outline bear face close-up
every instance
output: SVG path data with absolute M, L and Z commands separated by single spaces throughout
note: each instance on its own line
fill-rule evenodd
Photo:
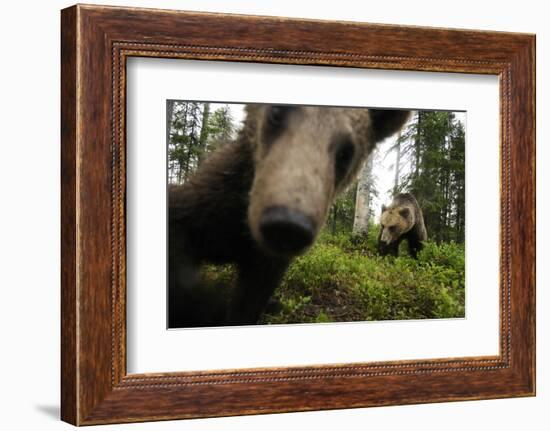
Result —
M 169 327 L 255 324 L 294 257 L 304 253 L 314 242 L 327 217 L 329 208 L 339 194 L 354 181 L 357 174 L 377 143 L 399 130 L 409 117 L 409 111 L 277 105 L 246 105 L 246 116 L 236 141 L 222 146 L 211 154 L 194 175 L 181 186 L 172 186 L 169 191 Z M 196 273 L 202 263 L 236 264 L 237 280 L 232 288 L 228 305 L 206 298 L 197 281 Z
M 248 221 L 254 239 L 266 251 L 274 255 L 292 256 L 302 253 L 312 244 L 319 230 L 324 223 L 330 206 L 337 195 L 351 183 L 365 160 L 372 151 L 377 141 L 396 131 L 408 116 L 407 111 L 378 111 L 378 117 L 373 117 L 372 112 L 366 109 L 251 105 L 248 109 L 248 116 L 256 119 L 249 132 L 254 143 L 254 157 L 255 173 L 250 194 Z

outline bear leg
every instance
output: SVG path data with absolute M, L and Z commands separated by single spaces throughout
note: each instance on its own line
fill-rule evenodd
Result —
M 408 244 L 408 249 L 410 256 L 415 259 L 419 258 L 417 256 L 418 253 L 421 249 L 422 248 L 420 243 L 416 243 L 413 241 L 409 241 Z
M 400 238 L 395 241 L 389 244 L 386 244 L 382 242 L 379 243 L 379 254 L 382 256 L 390 255 L 396 257 L 398 256 L 399 246 L 402 240 L 402 238 Z
M 408 245 L 408 249 L 410 256 L 414 258 L 415 259 L 417 259 L 418 252 L 422 251 L 423 246 L 422 242 L 418 239 L 416 233 L 412 232 L 407 239 Z
M 260 258 L 256 257 L 251 261 L 239 265 L 239 274 L 237 282 L 233 292 L 227 316 L 227 323 L 230 325 L 247 325 L 256 324 L 269 301 L 273 293 L 281 281 L 289 265 L 289 261 L 265 256 Z

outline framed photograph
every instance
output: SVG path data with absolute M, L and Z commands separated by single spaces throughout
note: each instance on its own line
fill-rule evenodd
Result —
M 83 425 L 528 396 L 535 395 L 535 35 L 96 6 L 80 4 L 61 11 L 62 87 L 62 347 L 61 417 L 73 425 Z

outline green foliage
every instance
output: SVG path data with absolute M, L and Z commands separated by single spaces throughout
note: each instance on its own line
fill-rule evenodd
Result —
M 170 182 L 179 184 L 183 183 L 195 172 L 206 157 L 220 146 L 231 141 L 234 137 L 236 129 L 229 106 L 223 106 L 210 113 L 210 103 L 173 101 L 168 113 L 171 117 L 169 124 L 169 130 L 168 155 L 169 159 L 168 176 Z
M 346 321 L 367 321 L 448 318 L 464 317 L 465 287 L 464 246 L 460 244 L 427 242 L 416 260 L 403 253 L 397 258 L 391 256 L 381 257 L 376 254 L 375 240 L 378 226 L 371 226 L 369 236 L 363 240 L 341 233 L 334 236 L 325 231 L 321 235 L 316 245 L 307 254 L 296 259 L 290 267 L 281 285 L 274 294 L 279 306 L 263 315 L 260 324 L 315 323 Z M 217 292 L 227 300 L 230 288 L 235 278 L 235 268 L 229 265 L 221 266 L 208 265 L 202 270 L 202 279 L 208 292 Z
M 420 262 L 427 264 L 443 266 L 455 268 L 464 268 L 465 264 L 465 253 L 464 244 L 458 244 L 453 242 L 437 244 L 433 242 L 426 242 L 424 247 L 418 257 Z
M 329 215 L 326 224 L 332 234 L 336 234 L 339 232 L 350 231 L 352 228 L 354 219 L 356 194 L 357 186 L 351 187 L 344 193 L 339 196 L 332 205 L 329 211 Z
M 410 155 L 412 170 L 403 176 L 400 180 L 400 191 L 409 191 L 416 197 L 423 212 L 429 236 L 437 242 L 450 241 L 464 242 L 465 210 L 464 206 L 465 192 L 465 134 L 463 125 L 456 118 L 454 113 L 439 111 L 419 111 L 416 115 L 416 120 L 408 126 L 402 135 L 400 140 L 404 153 Z
M 442 318 L 464 317 L 464 246 L 453 243 L 437 244 L 428 242 L 416 261 L 405 254 L 397 258 L 377 256 L 374 251 L 377 227 L 373 226 L 367 239 L 360 241 L 350 235 L 340 234 L 332 236 L 326 232 L 322 233 L 317 245 L 305 255 L 299 258 L 292 264 L 275 296 L 282 306 L 277 313 L 263 315 L 262 323 L 304 323 L 348 321 Z
M 381 226 L 369 221 L 368 228 L 368 232 L 366 236 L 362 235 L 356 235 L 349 231 L 340 230 L 333 234 L 329 226 L 324 227 L 319 236 L 318 243 L 323 244 L 333 245 L 339 248 L 346 253 L 357 253 L 371 255 L 376 255 L 378 247 L 378 238 Z
M 207 129 L 209 138 L 208 145 L 208 153 L 213 151 L 222 145 L 229 142 L 233 137 L 236 128 L 229 108 L 227 105 L 217 109 L 210 117 L 207 125 Z

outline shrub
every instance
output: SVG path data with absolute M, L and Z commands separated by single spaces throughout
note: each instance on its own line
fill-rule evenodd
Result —
M 285 306 L 277 315 L 264 316 L 264 323 L 278 323 L 373 320 L 415 319 L 464 317 L 464 247 L 455 243 L 437 244 L 428 242 L 416 261 L 403 253 L 399 258 L 376 256 L 377 229 L 371 229 L 366 240 L 341 233 L 333 235 L 324 232 L 313 249 L 293 262 L 275 296 L 284 304 L 292 299 L 292 307 Z M 299 297 L 306 297 L 308 301 L 300 302 Z
M 373 320 L 392 320 L 464 317 L 465 288 L 464 246 L 460 244 L 427 242 L 416 260 L 403 253 L 397 258 L 389 256 L 381 257 L 376 254 L 378 226 L 372 226 L 366 239 L 340 232 L 333 235 L 326 231 L 322 232 L 316 244 L 310 251 L 293 262 L 274 296 L 279 305 L 276 310 L 262 316 L 260 323 L 304 323 Z M 218 267 L 210 265 L 203 272 L 203 279 L 210 287 L 225 295 L 235 276 L 234 268 L 227 266 Z

